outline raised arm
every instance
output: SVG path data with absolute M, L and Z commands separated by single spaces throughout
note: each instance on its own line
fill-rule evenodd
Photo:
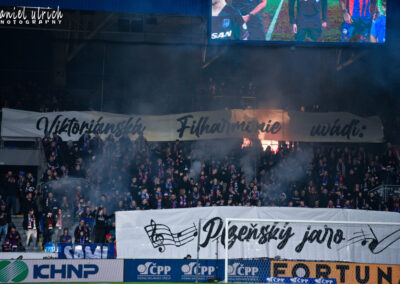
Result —
M 267 4 L 267 0 L 263 0 L 247 15 L 243 16 L 243 20 L 244 20 L 246 24 L 250 18 L 250 16 L 254 16 L 261 12 L 266 6 Z

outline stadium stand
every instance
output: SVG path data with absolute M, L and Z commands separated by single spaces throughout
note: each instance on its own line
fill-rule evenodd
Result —
M 282 206 L 336 208 L 400 212 L 398 189 L 400 184 L 399 162 L 395 154 L 395 147 L 389 143 L 376 145 L 334 145 L 281 142 L 275 152 L 270 146 L 264 149 L 254 141 L 252 145 L 244 148 L 240 140 L 162 143 L 149 143 L 141 136 L 134 142 L 125 136 L 117 141 L 111 136 L 104 140 L 98 135 L 84 134 L 77 143 L 63 141 L 56 133 L 43 137 L 42 141 L 47 161 L 46 170 L 37 181 L 31 172 L 9 170 L 2 178 L 1 189 L 1 230 L 16 227 L 21 239 L 17 246 L 9 247 L 10 240 L 2 234 L 3 250 L 37 250 L 49 242 L 102 243 L 115 241 L 115 225 L 114 212 L 124 210 L 140 210 L 205 206 Z M 42 244 L 36 246 L 36 240 Z

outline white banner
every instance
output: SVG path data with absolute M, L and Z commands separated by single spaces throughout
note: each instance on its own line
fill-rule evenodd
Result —
M 36 260 L 25 260 L 6 260 L 0 261 L 0 282 L 25 282 L 29 283 L 58 282 L 123 282 L 123 268 L 124 264 L 123 260 L 60 260 L 56 259 Z
M 140 211 L 125 211 L 116 213 L 116 231 L 118 258 L 182 259 L 189 254 L 196 258 L 198 238 L 200 231 L 200 251 L 199 258 L 204 259 L 215 259 L 218 245 L 220 259 L 224 254 L 224 237 L 225 231 L 224 224 L 225 218 L 238 218 L 288 220 L 317 220 L 329 222 L 322 224 L 245 222 L 231 223 L 229 231 L 229 258 L 256 258 L 263 257 L 296 260 L 346 261 L 363 263 L 400 264 L 400 214 L 396 213 L 358 210 L 292 208 L 276 207 L 208 207 L 206 208 L 175 209 Z M 329 221 L 384 222 L 397 222 L 399 226 L 377 225 L 363 225 L 333 224 Z M 197 227 L 201 218 L 201 228 Z
M 155 116 L 124 115 L 100 112 L 75 112 L 77 111 L 43 113 L 24 111 L 4 108 L 2 114 L 1 134 L 4 139 L 16 138 L 43 137 L 47 133 L 57 132 L 64 140 L 78 140 L 87 129 L 90 133 L 99 133 L 104 137 L 111 134 L 118 138 L 125 134 L 134 139 L 142 132 L 148 141 L 167 141 L 209 139 L 233 137 L 259 137 L 266 140 L 317 142 L 381 142 L 383 138 L 383 128 L 379 117 L 362 118 L 348 113 L 320 113 L 286 112 L 282 110 L 241 110 L 198 112 L 171 115 Z

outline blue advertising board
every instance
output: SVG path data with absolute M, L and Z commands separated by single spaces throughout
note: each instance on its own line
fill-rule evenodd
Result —
M 332 279 L 312 278 L 292 277 L 265 277 L 264 279 L 264 283 L 281 283 L 286 284 L 284 283 L 291 284 L 295 283 L 308 284 L 337 284 L 337 283 L 336 279 Z
M 58 259 L 100 259 L 116 259 L 115 248 L 115 244 L 80 244 L 62 243 L 58 243 Z
M 133 260 L 125 260 L 124 282 L 147 281 L 151 282 L 158 281 L 183 282 L 192 282 L 196 280 L 196 260 L 177 260 L 155 259 L 151 260 L 147 259 L 137 259 Z M 261 283 L 265 277 L 270 275 L 270 264 L 268 260 L 259 261 L 243 260 L 231 260 L 229 263 L 229 282 L 256 283 Z M 199 260 L 198 282 L 208 282 L 211 280 L 223 280 L 224 276 L 224 260 Z
M 257 260 L 229 260 L 228 267 L 228 274 L 229 282 L 252 283 L 262 283 L 264 278 L 265 277 L 270 276 L 270 264 L 269 260 L 265 259 L 259 259 Z M 220 265 L 224 265 L 224 260 L 221 260 L 222 264 Z

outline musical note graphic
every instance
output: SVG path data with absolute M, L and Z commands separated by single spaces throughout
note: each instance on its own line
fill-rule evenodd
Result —
M 145 226 L 144 228 L 154 248 L 158 248 L 159 252 L 165 252 L 165 246 L 172 246 L 179 247 L 184 245 L 194 240 L 198 233 L 195 224 L 194 225 L 182 231 L 177 233 L 173 233 L 167 225 L 162 224 L 158 224 L 152 219 L 149 225 Z
M 374 254 L 378 254 L 382 252 L 388 248 L 394 243 L 400 240 L 400 228 L 387 235 L 379 240 L 374 231 L 370 225 L 368 226 L 370 233 L 366 232 L 362 229 L 360 231 L 353 233 L 353 237 L 349 239 L 347 245 L 339 249 L 339 250 L 354 244 L 357 243 L 361 243 L 362 246 L 366 246 L 368 243 L 368 249 Z

